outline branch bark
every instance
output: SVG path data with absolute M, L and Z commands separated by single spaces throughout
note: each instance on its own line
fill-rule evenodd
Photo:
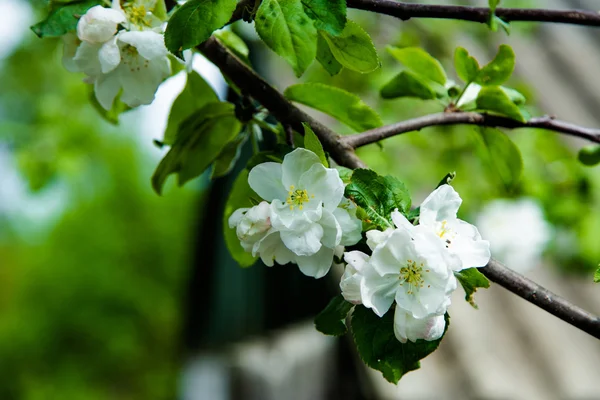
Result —
M 298 131 L 302 133 L 302 122 L 308 122 L 321 141 L 324 147 L 338 164 L 353 168 L 366 168 L 365 164 L 356 156 L 348 138 L 344 139 L 293 105 L 281 93 L 271 86 L 230 52 L 213 37 L 198 47 L 208 59 L 212 62 L 235 84 L 244 92 L 254 98 L 273 113 L 283 125 L 288 124 Z M 600 339 L 600 320 L 595 316 L 572 304 L 497 262 L 492 260 L 486 267 L 481 270 L 489 279 L 572 325 Z
M 500 127 L 512 129 L 525 128 L 538 128 L 557 132 L 563 134 L 588 140 L 595 143 L 600 143 L 600 129 L 594 129 L 582 127 L 547 116 L 532 118 L 526 122 L 521 122 L 505 117 L 473 112 L 454 112 L 450 113 L 437 113 L 404 121 L 363 132 L 357 135 L 347 136 L 342 139 L 349 146 L 356 148 L 401 134 L 420 130 L 427 127 L 464 124 L 491 127 Z
M 404 20 L 412 18 L 430 18 L 462 20 L 475 22 L 486 23 L 489 17 L 489 8 L 482 7 L 444 5 L 433 5 L 398 2 L 394 0 L 347 0 L 347 5 L 352 8 L 388 15 Z M 600 26 L 600 14 L 593 11 L 579 10 L 520 9 L 516 8 L 497 8 L 495 14 L 506 22 L 518 21 L 563 23 L 590 26 Z

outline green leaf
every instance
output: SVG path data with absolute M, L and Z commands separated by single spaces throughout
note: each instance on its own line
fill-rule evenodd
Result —
M 306 14 L 313 20 L 317 29 L 325 31 L 333 35 L 337 35 L 341 34 L 346 24 L 346 0 L 302 0 Z
M 523 169 L 523 161 L 519 150 L 506 134 L 496 129 L 488 128 L 484 128 L 479 130 L 480 135 L 487 150 L 492 164 L 497 171 L 506 186 L 510 188 L 514 187 L 519 180 Z
M 249 136 L 247 132 L 241 132 L 235 139 L 228 143 L 215 160 L 213 164 L 213 168 L 211 176 L 211 179 L 213 179 L 227 175 L 234 167 L 240 155 L 242 147 L 247 140 Z
M 356 131 L 360 132 L 378 127 L 383 124 L 378 114 L 357 96 L 342 89 L 335 87 L 319 83 L 306 83 L 289 86 L 283 94 L 289 99 L 316 109 L 332 116 L 350 127 Z
M 600 281 L 600 264 L 594 274 L 594 281 L 595 283 L 599 283 Z
M 483 86 L 493 86 L 500 85 L 506 81 L 511 76 L 515 66 L 515 55 L 511 47 L 507 45 L 501 45 L 494 59 L 481 68 L 474 82 Z
M 168 18 L 168 12 L 166 6 L 165 0 L 156 0 L 154 5 L 151 9 L 152 14 L 157 18 L 162 21 L 166 21 Z
M 176 140 L 176 136 L 182 122 L 208 103 L 219 101 L 218 97 L 210 85 L 196 72 L 192 71 L 187 76 L 187 83 L 183 90 L 175 100 L 172 105 L 164 135 L 163 142 L 170 145 Z
M 345 28 L 341 34 L 334 36 L 326 32 L 321 32 L 329 46 L 330 50 L 338 62 L 344 67 L 351 70 L 362 73 L 372 72 L 380 66 L 379 59 L 376 50 L 368 33 L 353 21 L 348 19 Z
M 590 166 L 594 166 L 600 163 L 600 145 L 589 145 L 591 146 L 586 146 L 581 149 L 578 154 L 578 159 L 583 165 Z
M 60 4 L 54 4 L 51 8 L 49 15 L 42 21 L 30 27 L 38 37 L 54 37 L 61 36 L 76 29 L 77 24 L 80 17 L 85 14 L 87 10 L 94 6 L 103 3 L 98 0 L 90 0 L 86 1 L 77 1 Z
M 122 113 L 127 111 L 131 109 L 131 108 L 120 100 L 121 94 L 120 92 L 113 102 L 111 109 L 107 110 L 99 103 L 97 99 L 92 85 L 89 88 L 89 95 L 90 103 L 99 114 L 104 119 L 108 122 L 114 125 L 118 125 L 119 121 L 119 117 Z
M 331 76 L 337 75 L 341 71 L 343 67 L 335 58 L 321 32 L 319 32 L 317 40 L 317 48 L 316 59 Z
M 229 219 L 235 210 L 242 208 L 251 208 L 253 205 L 250 199 L 257 196 L 252 190 L 248 183 L 249 170 L 243 169 L 234 182 L 225 204 L 225 208 L 223 216 L 223 230 L 226 245 L 233 259 L 242 267 L 250 267 L 255 263 L 258 257 L 253 257 L 251 253 L 245 251 L 241 245 L 234 229 L 229 227 Z
M 256 15 L 255 27 L 258 34 L 268 47 L 287 61 L 293 68 L 296 76 L 300 77 L 315 58 L 317 45 L 317 31 L 312 20 L 306 15 L 301 0 L 263 0 Z
M 489 288 L 490 284 L 487 278 L 476 268 L 470 268 L 459 271 L 453 273 L 462 286 L 465 292 L 465 299 L 472 306 L 477 309 L 478 308 L 476 304 L 473 299 L 474 294 L 478 288 Z
M 240 132 L 241 124 L 235 116 L 233 104 L 225 102 L 210 102 L 181 123 L 174 143 L 169 151 L 161 161 L 152 177 L 152 185 L 157 193 L 161 194 L 162 188 L 169 174 L 177 173 L 179 187 L 203 173 L 228 144 Z
M 434 82 L 444 85 L 447 80 L 446 74 L 440 62 L 421 48 L 413 47 L 399 48 L 388 46 L 387 49 L 390 54 L 404 65 L 415 74 L 422 76 Z
M 396 208 L 401 212 L 405 214 L 410 209 L 411 201 L 408 191 L 404 184 L 396 178 L 391 176 L 380 176 L 371 170 L 365 169 L 357 169 L 352 173 L 351 183 L 346 186 L 345 191 L 345 197 L 349 198 L 359 206 L 364 209 L 369 218 L 369 222 L 383 229 L 387 228 L 392 226 L 391 219 L 391 212 Z
M 497 7 L 500 2 L 500 0 L 489 0 L 488 2 L 490 10 L 490 14 L 494 14 Z
M 380 94 L 383 99 L 392 99 L 400 97 L 414 97 L 426 100 L 434 99 L 438 97 L 436 90 L 424 79 L 408 70 L 404 70 L 394 77 L 394 78 L 381 88 Z
M 345 167 L 339 166 L 334 167 L 338 170 L 340 177 L 345 185 L 350 183 L 353 172 L 354 171 L 350 169 Z
M 246 43 L 237 35 L 233 32 L 229 30 L 221 30 L 214 33 L 214 34 L 219 40 L 221 42 L 239 58 L 247 64 L 250 64 L 249 59 L 249 49 Z
M 371 310 L 360 305 L 355 307 L 352 317 L 351 323 L 354 339 L 359 353 L 365 364 L 372 368 L 382 372 L 385 379 L 392 383 L 397 384 L 401 377 L 409 372 L 420 368 L 420 361 L 437 349 L 443 337 L 434 341 L 417 340 L 414 344 L 409 341 L 403 344 L 396 339 L 393 329 L 394 323 L 394 307 L 390 309 L 381 319 Z M 449 325 L 449 315 L 445 314 L 446 322 L 445 333 Z
M 190 0 L 181 6 L 170 18 L 165 33 L 165 44 L 168 50 L 176 55 L 180 55 L 183 50 L 194 47 L 207 40 L 214 31 L 224 26 L 230 19 L 237 5 L 237 0 Z
M 476 102 L 477 109 L 481 110 L 490 111 L 503 115 L 521 122 L 526 122 L 519 108 L 510 98 L 502 88 L 498 86 L 488 86 L 486 87 L 482 87 L 477 97 Z
M 329 162 L 326 155 L 324 151 L 321 143 L 316 135 L 311 128 L 307 123 L 303 123 L 304 131 L 305 132 L 304 139 L 304 147 L 309 150 L 316 154 L 319 158 L 321 162 L 325 167 L 329 167 Z
M 315 319 L 315 328 L 320 332 L 326 335 L 340 336 L 346 333 L 347 329 L 345 320 L 348 314 L 354 305 L 346 301 L 341 294 L 333 298 L 323 311 L 320 312 Z
M 454 58 L 455 67 L 458 77 L 466 83 L 469 83 L 473 81 L 477 78 L 479 71 L 479 65 L 477 61 L 474 57 L 470 56 L 467 50 L 459 46 L 455 51 Z

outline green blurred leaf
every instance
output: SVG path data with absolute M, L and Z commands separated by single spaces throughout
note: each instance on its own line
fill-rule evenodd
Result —
M 378 114 L 357 96 L 342 89 L 335 87 L 319 83 L 306 83 L 289 86 L 283 94 L 289 99 L 316 109 L 334 117 L 358 132 L 364 131 L 378 127 L 382 125 L 382 121 Z
M 174 143 L 169 151 L 161 161 L 152 177 L 152 186 L 159 195 L 168 176 L 174 173 L 178 173 L 178 185 L 180 186 L 203 173 L 228 144 L 240 132 L 241 124 L 235 116 L 233 104 L 225 102 L 210 102 L 181 123 Z
M 334 167 L 338 170 L 340 177 L 342 180 L 344 184 L 348 184 L 351 182 L 351 178 L 353 173 L 353 170 L 345 167 L 339 166 Z
M 409 341 L 404 344 L 398 341 L 394 334 L 393 328 L 394 324 L 394 307 L 390 309 L 381 319 L 371 310 L 360 305 L 355 307 L 352 317 L 351 323 L 354 339 L 359 353 L 365 364 L 372 368 L 382 372 L 385 379 L 396 385 L 403 375 L 409 372 L 420 368 L 420 361 L 437 349 L 443 337 L 434 341 L 417 340 L 414 344 Z M 449 325 L 449 317 L 446 313 L 446 325 L 444 335 Z
M 426 100 L 434 99 L 438 97 L 438 93 L 433 88 L 430 83 L 408 70 L 404 70 L 394 77 L 394 78 L 381 88 L 380 94 L 383 99 L 392 99 L 400 97 L 414 97 Z
M 243 130 L 235 139 L 228 143 L 215 160 L 213 164 L 213 168 L 211 176 L 211 179 L 213 179 L 227 175 L 234 167 L 240 155 L 242 147 L 247 140 L 249 136 L 247 132 Z
M 309 150 L 316 154 L 319 158 L 321 162 L 325 167 L 329 167 L 329 162 L 326 155 L 324 151 L 321 143 L 316 135 L 311 128 L 307 123 L 303 123 L 304 131 L 305 132 L 304 139 L 304 147 Z
M 152 14 L 160 20 L 165 22 L 168 18 L 168 12 L 166 6 L 165 0 L 156 0 L 154 5 L 151 9 Z
M 346 0 L 302 0 L 306 14 L 313 20 L 317 29 L 325 31 L 333 35 L 337 35 L 341 34 L 346 24 Z
M 477 309 L 478 308 L 473 298 L 474 293 L 476 292 L 478 288 L 489 288 L 490 284 L 487 278 L 476 268 L 468 268 L 460 271 L 454 272 L 454 274 L 458 281 L 459 281 L 465 292 L 465 299 L 472 306 Z
M 506 81 L 511 76 L 515 66 L 515 55 L 511 47 L 503 44 L 499 48 L 498 52 L 493 60 L 481 68 L 474 82 L 483 86 L 493 86 L 500 85 Z
M 323 38 L 323 34 L 319 32 L 317 40 L 317 48 L 316 59 L 331 76 L 337 75 L 341 71 L 343 67 L 335 58 L 329 47 L 327 41 Z
M 54 37 L 61 36 L 69 32 L 75 30 L 79 19 L 87 10 L 94 6 L 103 3 L 98 0 L 88 0 L 86 1 L 77 1 L 59 4 L 54 4 L 51 8 L 49 15 L 42 21 L 30 27 L 38 37 Z
M 346 322 L 346 317 L 354 305 L 346 301 L 341 294 L 333 298 L 323 311 L 320 312 L 315 319 L 315 328 L 320 332 L 326 335 L 336 336 L 340 336 L 346 333 L 347 329 Z
M 496 129 L 488 128 L 478 129 L 492 164 L 502 179 L 505 185 L 509 188 L 514 187 L 520 179 L 523 168 L 523 161 L 519 150 L 506 134 Z
M 250 199 L 257 196 L 248 184 L 248 177 L 249 173 L 247 169 L 243 169 L 234 182 L 226 202 L 223 217 L 223 229 L 226 246 L 234 260 L 242 267 L 251 267 L 259 257 L 253 257 L 251 253 L 245 251 L 242 247 L 234 229 L 229 227 L 229 219 L 235 210 L 242 208 L 251 208 L 253 205 Z
M 412 72 L 434 82 L 444 85 L 447 80 L 446 74 L 440 62 L 422 49 L 417 47 L 396 48 L 388 45 L 387 50 L 391 55 L 406 66 Z
M 411 201 L 408 191 L 404 184 L 399 180 L 392 176 L 380 176 L 371 170 L 365 169 L 355 169 L 351 178 L 351 183 L 346 186 L 345 191 L 345 197 L 349 198 L 365 211 L 370 221 L 366 221 L 374 224 L 384 229 L 392 226 L 391 219 L 391 212 L 397 208 L 400 212 L 405 213 L 410 209 Z
M 599 265 L 594 274 L 594 281 L 595 283 L 599 283 L 600 281 L 600 265 Z
M 353 21 L 348 19 L 345 27 L 342 33 L 336 36 L 331 35 L 326 32 L 322 32 L 323 37 L 328 44 L 331 52 L 339 63 L 344 67 L 351 70 L 362 73 L 372 72 L 380 66 L 378 55 L 370 37 L 366 31 Z
M 187 76 L 187 83 L 183 90 L 175 100 L 171 108 L 163 140 L 164 144 L 171 144 L 176 140 L 176 136 L 182 122 L 204 106 L 209 103 L 219 101 L 218 97 L 210 85 L 196 72 L 192 71 Z
M 486 87 L 482 87 L 477 97 L 476 102 L 477 109 L 487 111 L 491 111 L 503 115 L 521 122 L 526 122 L 518 106 L 513 102 L 502 88 L 497 86 L 488 86 Z
M 458 77 L 466 83 L 469 83 L 473 81 L 477 78 L 479 71 L 479 65 L 477 61 L 474 57 L 470 56 L 467 50 L 461 47 L 457 47 L 455 51 L 454 58 L 455 67 Z
M 95 94 L 93 86 L 89 86 L 89 94 L 90 102 L 94 108 L 105 120 L 114 125 L 119 125 L 119 117 L 122 113 L 127 111 L 131 109 L 131 108 L 120 100 L 121 94 L 120 92 L 113 102 L 112 106 L 110 110 L 106 110 L 98 101 Z
M 600 145 L 592 145 L 581 148 L 578 154 L 578 159 L 583 165 L 590 166 L 594 166 L 600 163 Z
M 265 0 L 260 4 L 255 21 L 255 27 L 258 34 L 268 47 L 284 59 L 292 66 L 296 76 L 300 77 L 316 57 L 317 39 L 317 31 L 312 20 L 306 15 L 302 2 L 298 0 Z
M 237 5 L 237 0 L 190 0 L 181 6 L 170 18 L 165 33 L 165 44 L 168 50 L 174 54 L 180 56 L 182 51 L 196 46 L 208 39 L 214 31 L 224 26 L 230 19 Z
M 497 7 L 500 2 L 500 0 L 488 0 L 488 2 L 490 10 L 490 14 L 494 14 Z
M 249 59 L 249 49 L 247 45 L 242 38 L 241 38 L 233 32 L 229 30 L 219 30 L 213 34 L 230 50 L 239 58 L 247 64 L 250 64 Z

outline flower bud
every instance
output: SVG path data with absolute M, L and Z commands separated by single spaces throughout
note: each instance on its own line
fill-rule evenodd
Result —
M 89 42 L 90 43 L 103 43 L 111 39 L 117 33 L 118 24 L 126 22 L 126 19 L 122 11 L 102 7 L 98 5 L 91 8 L 79 19 L 77 26 L 77 34 L 80 40 Z

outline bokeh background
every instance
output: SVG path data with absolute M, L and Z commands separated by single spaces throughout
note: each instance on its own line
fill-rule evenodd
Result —
M 361 366 L 347 339 L 333 340 L 314 331 L 310 317 L 326 304 L 337 283 L 307 279 L 294 268 L 256 266 L 241 271 L 228 256 L 221 237 L 220 213 L 232 176 L 211 182 L 206 175 L 178 189 L 171 181 L 161 198 L 152 191 L 149 178 L 164 152 L 151 142 L 161 138 L 170 105 L 185 83 L 185 76 L 177 75 L 160 87 L 155 104 L 122 114 L 118 127 L 102 119 L 89 102 L 90 91 L 78 75 L 67 72 L 61 65 L 62 45 L 59 39 L 38 39 L 28 28 L 47 13 L 46 1 L 0 0 L 0 399 L 337 399 L 386 398 L 418 399 L 600 399 L 597 367 L 600 363 L 600 343 L 495 286 L 477 294 L 478 312 L 465 303 L 458 292 L 451 308 L 452 325 L 439 350 L 423 362 L 423 368 L 406 376 L 396 388 Z M 587 309 L 600 314 L 600 287 L 594 287 L 591 277 L 600 260 L 600 169 L 584 167 L 576 161 L 577 150 L 586 143 L 536 129 L 508 132 L 522 152 L 525 169 L 519 185 L 507 187 L 472 127 L 452 127 L 411 133 L 360 149 L 359 155 L 380 174 L 394 174 L 407 183 L 417 205 L 448 171 L 458 173 L 453 184 L 464 199 L 460 217 L 475 222 L 496 247 L 494 256 Z M 441 60 L 451 75 L 453 48 L 462 45 L 484 62 L 492 58 L 499 43 L 511 43 L 517 55 L 517 70 L 509 84 L 526 94 L 532 115 L 550 114 L 588 127 L 600 126 L 600 82 L 596 77 L 600 58 L 600 36 L 594 28 L 522 24 L 514 25 L 510 36 L 489 32 L 485 25 L 452 21 L 427 20 L 401 21 L 360 12 L 350 12 L 374 37 L 384 68 L 366 76 L 346 71 L 331 79 L 316 63 L 301 80 L 325 82 L 358 94 L 389 123 L 442 110 L 438 103 L 407 100 L 382 101 L 378 96 L 379 88 L 400 69 L 385 51 L 385 45 L 422 46 Z M 257 41 L 250 25 L 233 27 L 249 42 L 255 67 L 282 89 L 296 81 L 289 67 Z M 597 1 L 505 1 L 504 6 L 598 9 Z M 194 65 L 224 99 L 228 92 L 217 70 L 199 57 Z M 318 113 L 313 114 L 343 133 L 350 130 Z

